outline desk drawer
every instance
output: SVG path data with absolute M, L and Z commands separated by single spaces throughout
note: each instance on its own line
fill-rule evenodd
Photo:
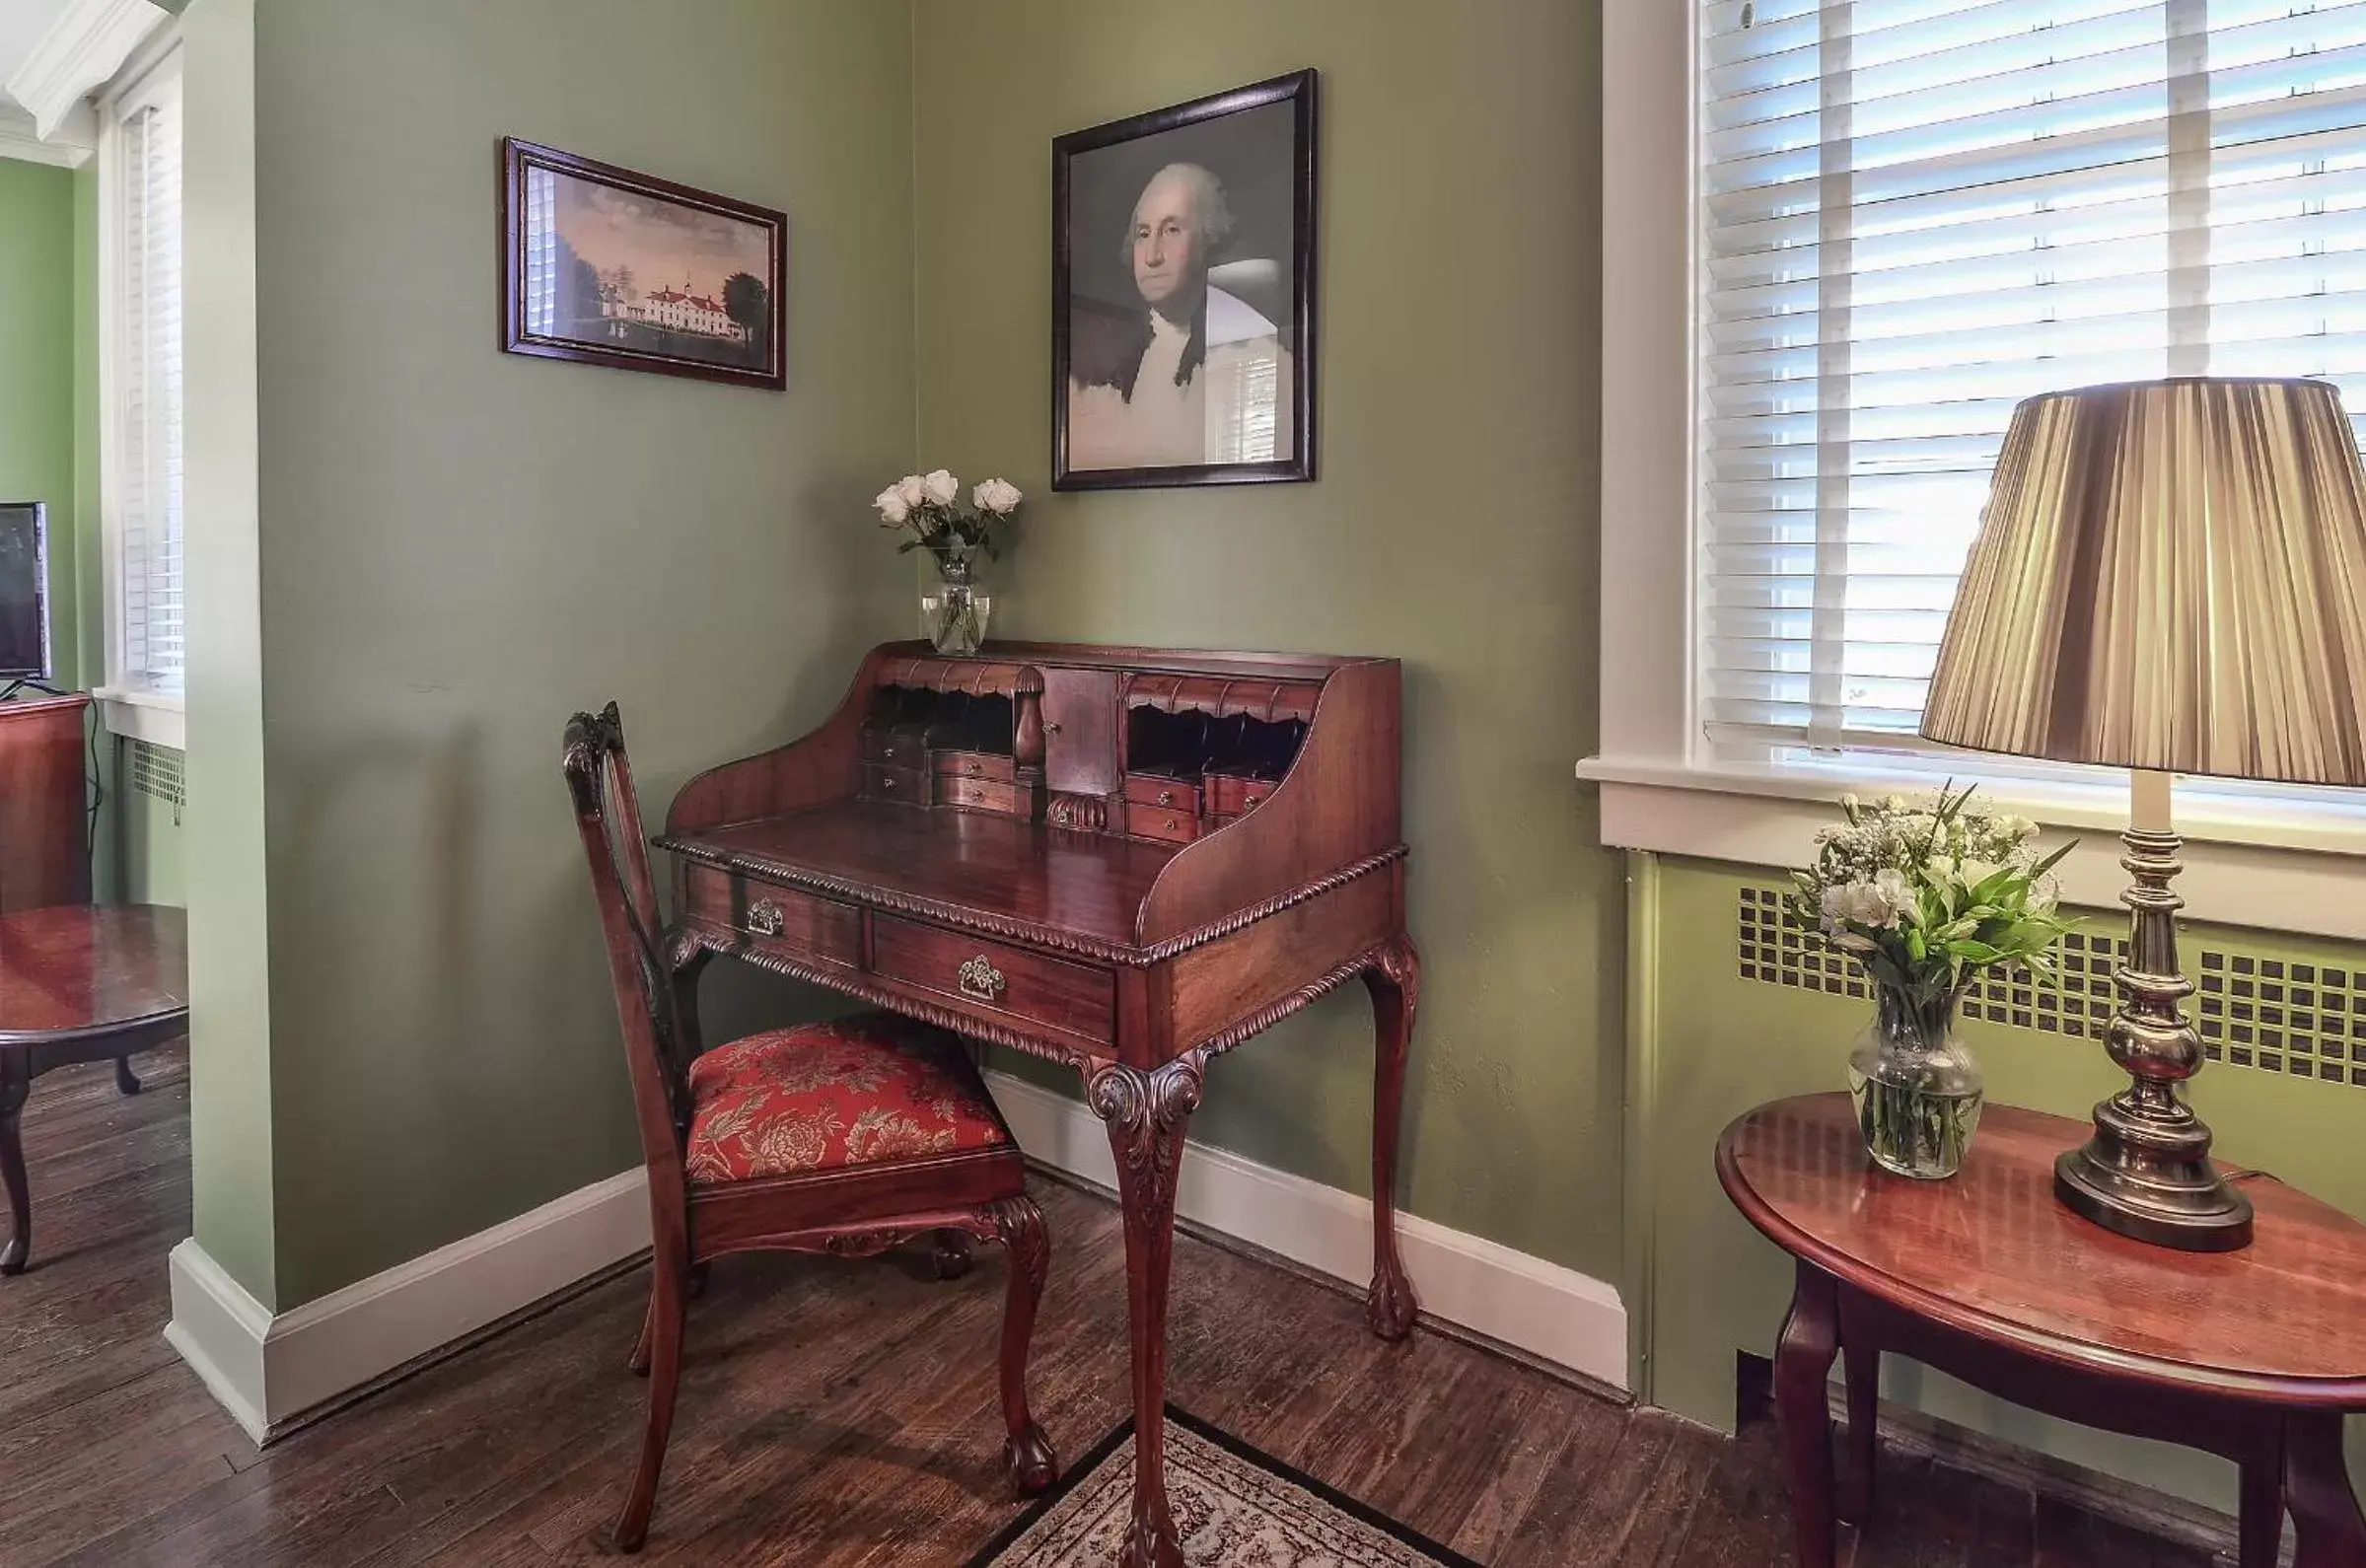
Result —
M 1129 805 L 1166 810 L 1186 817 L 1197 817 L 1199 810 L 1200 793 L 1197 784 L 1160 774 L 1127 774 L 1124 781 L 1124 795 Z
M 693 919 L 728 929 L 755 951 L 851 966 L 860 963 L 860 912 L 855 906 L 794 890 L 748 881 L 713 867 L 687 867 L 684 889 L 685 913 Z
M 1275 781 L 1228 774 L 1210 774 L 1205 777 L 1209 816 L 1228 820 L 1245 814 L 1263 802 L 1277 786 Z
M 872 930 L 872 968 L 877 974 L 928 990 L 968 1009 L 1035 1021 L 1099 1041 L 1113 1039 L 1113 978 L 1106 971 L 1046 957 L 944 928 L 874 914 Z
M 953 750 L 940 750 L 932 754 L 932 769 L 941 779 L 946 777 L 1012 783 L 1015 779 L 1015 763 L 1011 756 L 987 752 Z
M 930 800 L 929 773 L 918 767 L 888 766 L 876 763 L 865 763 L 863 796 L 868 799 L 911 806 L 927 806 Z
M 946 806 L 1012 816 L 1022 815 L 1018 804 L 1019 792 L 1015 785 L 941 774 L 937 782 L 937 803 Z
M 1125 809 L 1125 830 L 1129 836 L 1173 843 L 1187 843 L 1198 837 L 1199 820 L 1189 809 L 1183 807 L 1172 808 L 1129 802 Z
M 869 727 L 862 732 L 862 748 L 865 761 L 914 769 L 923 765 L 925 754 L 922 733 L 918 729 Z

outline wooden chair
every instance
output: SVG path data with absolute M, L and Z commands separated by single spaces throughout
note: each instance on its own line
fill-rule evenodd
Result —
M 1039 1210 L 1025 1193 L 1023 1158 L 957 1035 L 883 1013 L 751 1035 L 692 1057 L 661 933 L 647 846 L 615 704 L 597 716 L 578 713 L 564 731 L 563 760 L 604 927 L 646 1161 L 653 1232 L 651 1297 L 632 1367 L 650 1378 L 644 1445 L 613 1537 L 621 1550 L 638 1550 L 646 1535 L 676 1401 L 686 1296 L 694 1274 L 723 1253 L 768 1248 L 868 1256 L 917 1237 L 937 1236 L 941 1272 L 958 1271 L 967 1236 L 1003 1243 L 1011 1258 L 1001 1345 L 1001 1394 L 1008 1435 L 1002 1461 L 1020 1496 L 1046 1489 L 1058 1469 L 1050 1443 L 1029 1414 L 1024 1384 L 1030 1337 L 1048 1264 L 1048 1241 Z

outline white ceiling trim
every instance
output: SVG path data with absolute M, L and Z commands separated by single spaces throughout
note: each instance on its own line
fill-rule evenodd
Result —
M 64 168 L 79 168 L 93 156 L 95 148 L 75 133 L 78 128 L 70 121 L 53 139 L 44 140 L 36 134 L 35 120 L 31 113 L 7 103 L 0 103 L 0 157 Z
M 151 0 L 70 0 L 4 87 L 33 116 L 35 135 L 45 142 L 61 128 L 88 95 L 110 80 L 142 39 L 169 16 Z

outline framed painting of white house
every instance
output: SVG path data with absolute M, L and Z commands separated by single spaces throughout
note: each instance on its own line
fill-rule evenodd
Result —
M 510 137 L 502 142 L 502 349 L 511 352 L 783 390 L 785 385 L 786 218 L 781 213 Z
M 1312 479 L 1315 475 L 1316 71 L 1310 70 L 1058 137 L 1053 144 L 1053 489 L 1072 490 Z

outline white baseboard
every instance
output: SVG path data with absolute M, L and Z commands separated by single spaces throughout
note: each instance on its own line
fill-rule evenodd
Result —
M 314 1412 L 397 1368 L 452 1344 L 649 1246 L 649 1221 L 644 1172 L 637 1167 L 275 1317 L 213 1260 L 192 1237 L 171 1253 L 173 1318 L 165 1336 L 252 1439 L 265 1444 Z
M 1624 1306 L 1613 1285 L 1491 1242 L 1400 1212 L 1398 1222 L 1400 1248 L 1425 1314 L 1613 1388 L 1627 1388 L 1627 1326 Z M 1191 1143 L 1186 1148 L 1179 1180 L 1178 1213 L 1192 1222 L 1360 1288 L 1371 1275 L 1371 1200 L 1262 1165 L 1229 1151 Z M 1108 1188 L 1115 1184 L 1114 1165 L 1101 1121 L 1082 1103 L 1001 1072 L 988 1072 L 992 1093 L 1020 1143 L 1033 1159 Z
M 254 1442 L 263 1444 L 366 1386 L 632 1255 L 649 1244 L 644 1172 L 635 1168 L 274 1318 L 191 1238 L 171 1252 L 173 1318 L 165 1336 Z M 1626 1314 L 1615 1289 L 1602 1281 L 1415 1216 L 1399 1215 L 1399 1239 L 1408 1271 L 1427 1314 L 1613 1388 L 1626 1388 Z M 1359 1287 L 1370 1278 L 1371 1201 L 1208 1146 L 1190 1145 L 1183 1163 L 1177 1207 L 1183 1218 Z M 1114 1185 L 1114 1168 L 1102 1123 L 1080 1103 L 1007 1075 L 988 1074 L 1005 1116 L 1031 1158 L 1106 1187 Z

